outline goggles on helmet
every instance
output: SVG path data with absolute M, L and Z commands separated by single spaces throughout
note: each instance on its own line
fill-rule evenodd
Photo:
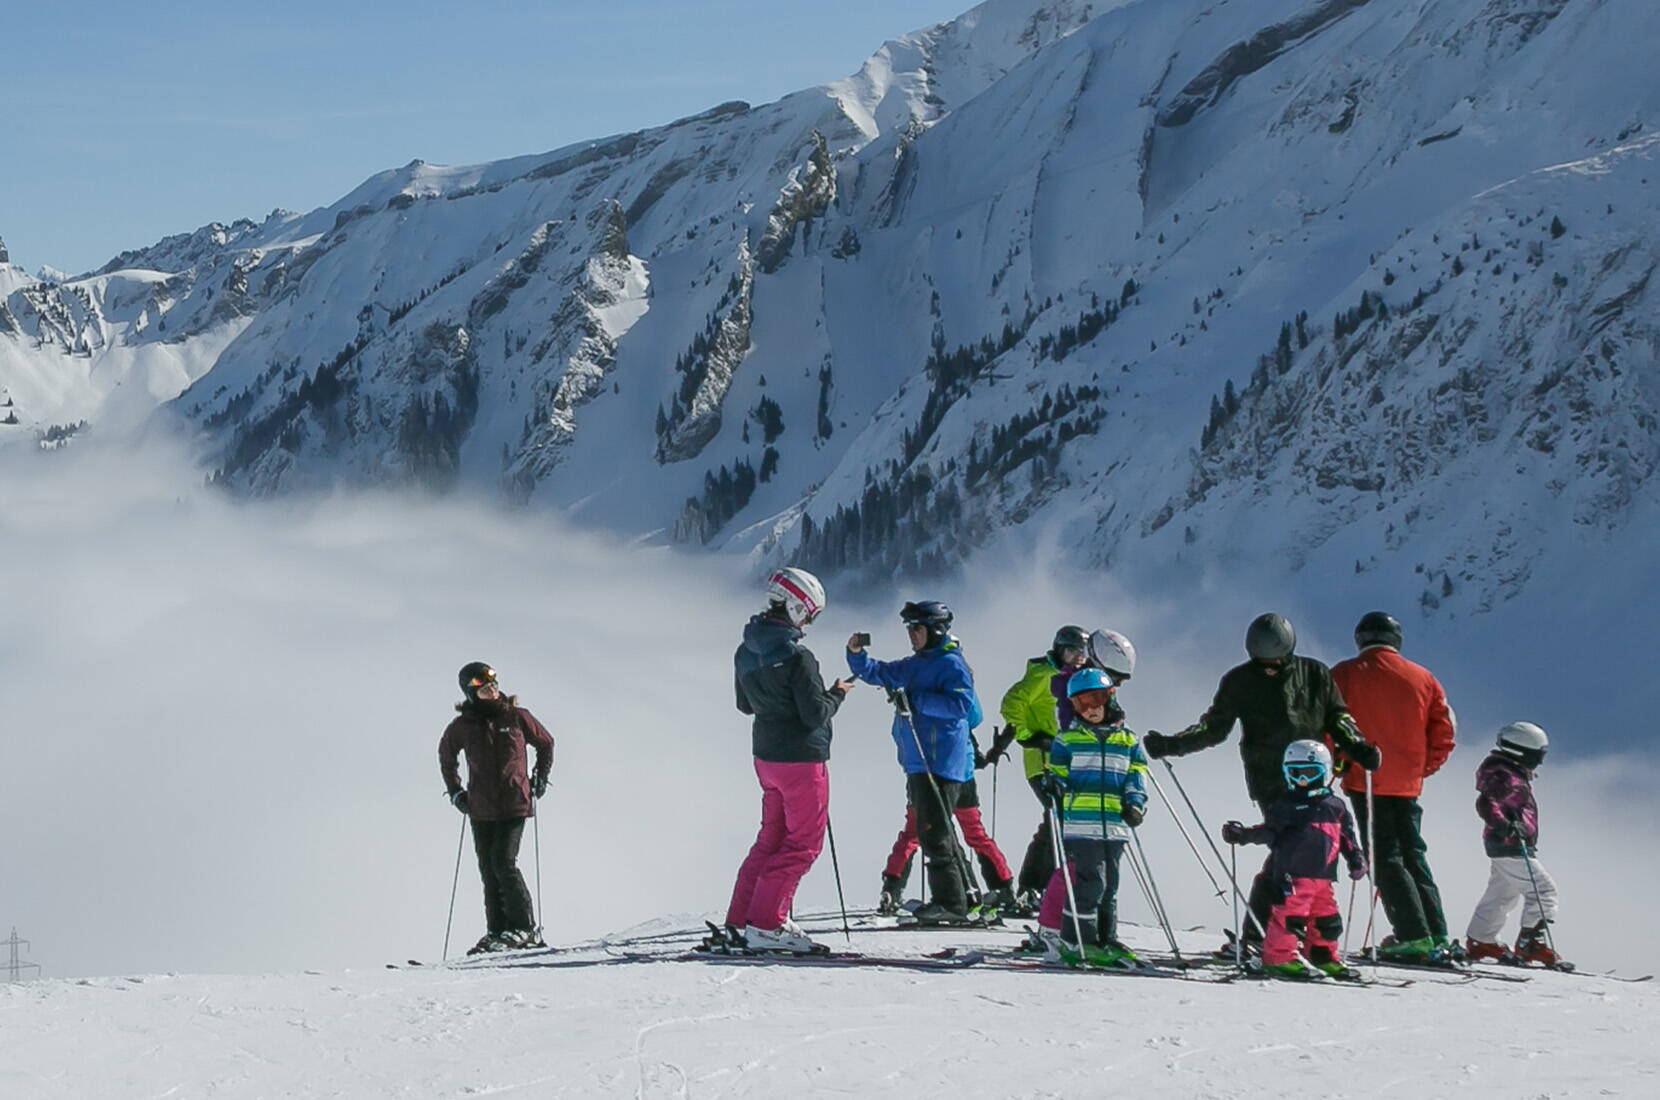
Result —
M 1283 770 L 1287 781 L 1299 787 L 1303 787 L 1324 782 L 1326 775 L 1325 765 L 1316 762 L 1297 762 L 1283 765 Z
M 468 681 L 468 686 L 472 688 L 477 688 L 488 685 L 492 685 L 497 683 L 497 676 L 493 669 L 479 673 Z

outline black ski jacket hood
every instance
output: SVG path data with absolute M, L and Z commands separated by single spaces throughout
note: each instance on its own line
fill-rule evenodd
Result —
M 816 657 L 800 642 L 801 632 L 785 620 L 762 613 L 751 618 L 744 628 L 743 642 L 734 654 L 736 709 L 753 717 L 752 746 L 754 757 L 773 763 L 824 762 L 830 758 L 831 719 L 843 700 L 843 693 L 825 688 Z

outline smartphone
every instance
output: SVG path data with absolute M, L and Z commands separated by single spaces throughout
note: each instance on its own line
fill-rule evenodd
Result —
M 860 647 L 867 647 L 871 645 L 871 634 L 862 632 L 855 634 L 855 640 Z

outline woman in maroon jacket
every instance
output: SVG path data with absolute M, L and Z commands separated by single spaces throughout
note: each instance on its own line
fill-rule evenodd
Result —
M 458 678 L 466 699 L 456 707 L 459 715 L 447 726 L 439 746 L 439 759 L 448 797 L 460 812 L 469 815 L 482 881 L 488 932 L 469 953 L 541 945 L 532 910 L 530 895 L 516 862 L 525 822 L 534 812 L 534 800 L 544 794 L 552 764 L 554 740 L 544 726 L 512 696 L 502 696 L 494 669 L 481 661 L 463 666 Z M 463 789 L 457 761 L 464 751 L 467 762 L 467 783 Z M 535 749 L 534 771 L 527 766 L 527 744 Z

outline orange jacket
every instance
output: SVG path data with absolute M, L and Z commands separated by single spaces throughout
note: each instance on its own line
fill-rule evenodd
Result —
M 1363 735 L 1382 750 L 1382 765 L 1373 775 L 1374 795 L 1416 797 L 1421 794 L 1423 779 L 1439 770 L 1454 748 L 1456 725 L 1442 686 L 1428 670 L 1401 656 L 1394 648 L 1378 644 L 1332 667 L 1332 675 Z M 1347 791 L 1365 792 L 1364 772 L 1353 767 L 1344 773 L 1343 784 Z

